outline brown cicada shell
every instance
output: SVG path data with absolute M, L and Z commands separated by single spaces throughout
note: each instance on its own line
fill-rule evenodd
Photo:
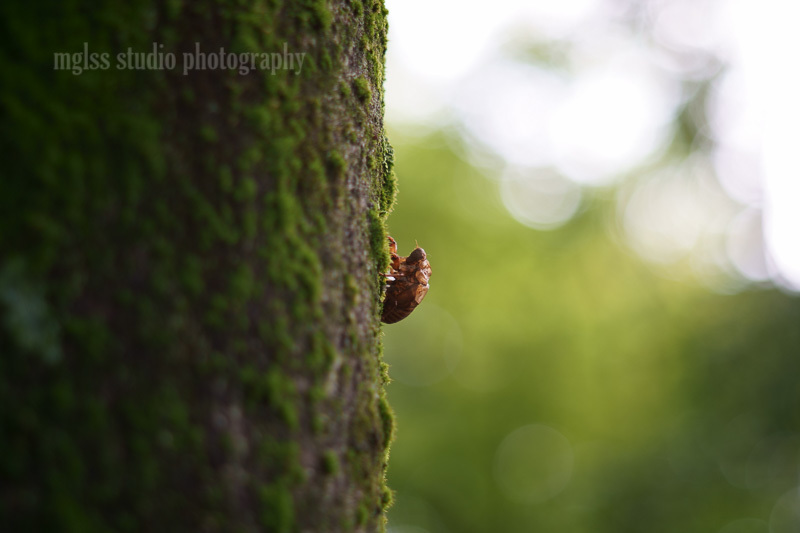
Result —
M 426 251 L 417 246 L 408 257 L 404 257 L 397 255 L 397 245 L 393 238 L 388 237 L 391 256 L 390 272 L 385 275 L 387 286 L 381 320 L 385 323 L 389 324 L 397 322 L 407 317 L 421 302 L 429 290 L 429 280 L 431 276 L 431 267 L 427 259 Z

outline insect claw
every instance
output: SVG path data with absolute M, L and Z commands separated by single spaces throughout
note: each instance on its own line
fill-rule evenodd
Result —
M 397 252 L 397 244 L 395 240 L 390 236 L 386 235 L 389 243 L 389 249 L 391 254 L 396 254 Z

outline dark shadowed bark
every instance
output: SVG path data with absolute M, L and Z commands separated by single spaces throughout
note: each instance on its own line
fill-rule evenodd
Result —
M 177 1 L 6 3 L 1 6 L 2 136 L 4 162 L 0 188 L 0 517 L 3 531 L 270 531 L 373 531 L 382 529 L 390 494 L 384 483 L 385 457 L 394 424 L 382 390 L 386 379 L 380 360 L 380 272 L 386 269 L 384 220 L 394 196 L 391 150 L 384 136 L 382 94 L 387 15 L 381 1 Z M 130 69 L 128 52 L 144 54 L 155 50 L 176 58 L 174 68 Z M 235 52 L 238 68 L 200 69 L 197 52 L 218 55 L 222 47 L 229 68 Z M 71 68 L 55 68 L 68 52 Z

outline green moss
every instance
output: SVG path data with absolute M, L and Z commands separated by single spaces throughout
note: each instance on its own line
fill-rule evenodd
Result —
M 394 172 L 394 154 L 393 149 L 385 136 L 382 138 L 383 158 L 383 162 L 381 170 L 379 174 L 381 181 L 379 185 L 380 195 L 380 213 L 382 217 L 386 217 L 391 211 L 396 200 L 397 190 L 397 185 L 396 176 Z
M 327 396 L 323 387 L 319 385 L 315 385 L 309 389 L 309 399 L 315 404 L 321 401 Z
M 356 515 L 356 524 L 359 526 L 363 526 L 366 524 L 369 517 L 369 509 L 366 503 L 362 501 L 359 504 Z
M 389 264 L 387 237 L 384 220 L 376 210 L 372 209 L 368 213 L 369 232 L 371 251 L 372 257 L 376 265 L 376 273 L 386 272 Z M 376 276 L 378 282 L 382 287 L 382 280 Z
M 345 128 L 344 134 L 345 138 L 350 142 L 354 144 L 358 142 L 358 135 L 355 129 L 349 125 Z
M 312 431 L 315 436 L 319 436 L 323 434 L 325 429 L 327 417 L 318 412 L 312 415 L 311 420 L 311 427 Z
M 355 277 L 350 274 L 346 274 L 344 282 L 344 292 L 346 301 L 350 307 L 355 307 L 359 299 L 360 289 L 356 281 Z
M 330 28 L 333 18 L 325 0 L 302 0 L 292 4 L 299 17 L 313 29 L 319 31 L 325 32 Z
M 272 369 L 265 374 L 261 384 L 263 392 L 269 404 L 274 407 L 281 409 L 291 405 L 292 400 L 296 393 L 294 382 L 277 369 Z
M 330 151 L 327 156 L 327 164 L 334 178 L 343 178 L 346 168 L 346 162 L 342 155 L 336 151 Z
M 329 370 L 336 356 L 336 352 L 334 347 L 330 341 L 321 331 L 316 331 L 311 339 L 311 344 L 305 358 L 306 367 L 313 370 L 317 377 L 322 378 Z M 316 396 L 317 392 L 324 395 L 324 390 L 321 384 L 317 384 L 309 389 L 309 397 L 313 402 L 320 398 Z
M 255 277 L 251 267 L 246 264 L 241 264 L 231 276 L 229 294 L 231 301 L 244 303 L 250 299 L 254 291 L 255 283 Z
M 239 186 L 236 192 L 235 198 L 241 202 L 249 201 L 255 199 L 258 188 L 257 182 L 252 177 L 248 176 L 241 179 Z
M 332 450 L 327 450 L 324 454 L 322 460 L 322 468 L 324 473 L 328 475 L 335 475 L 339 473 L 340 469 L 340 465 L 338 455 Z
M 395 422 L 394 414 L 385 396 L 381 396 L 379 400 L 379 406 L 380 418 L 382 426 L 383 440 L 383 447 L 388 450 L 389 446 L 394 438 Z
M 166 2 L 166 6 L 167 18 L 174 19 L 178 17 L 183 8 L 183 0 L 169 0 Z
M 356 95 L 361 102 L 365 103 L 370 100 L 372 96 L 372 92 L 368 80 L 362 77 L 360 77 L 353 80 L 353 89 Z
M 381 497 L 381 507 L 384 511 L 388 509 L 393 505 L 394 501 L 394 494 L 392 490 L 385 486 L 384 486 L 382 490 Z
M 261 525 L 268 531 L 279 533 L 288 533 L 292 531 L 294 526 L 294 504 L 291 490 L 287 487 L 279 483 L 274 483 L 261 486 L 259 490 L 259 502 L 261 507 L 260 518 Z
M 297 443 L 289 441 L 279 441 L 270 436 L 267 436 L 258 443 L 257 455 L 260 461 L 271 464 L 275 466 L 275 475 L 287 484 L 293 484 L 303 479 L 302 469 L 299 463 L 300 450 Z
M 332 71 L 334 67 L 334 63 L 332 58 L 330 54 L 327 50 L 323 50 L 320 57 L 319 62 L 320 69 L 324 72 L 328 73 Z
M 355 16 L 358 17 L 362 16 L 364 11 L 364 7 L 362 1 L 360 0 L 350 0 L 350 5 L 352 9 Z
M 245 239 L 252 240 L 257 236 L 259 219 L 258 221 L 258 211 L 252 208 L 248 208 L 242 212 L 242 234 Z
M 207 142 L 212 143 L 218 141 L 218 136 L 216 131 L 213 126 L 207 125 L 201 126 L 200 133 L 201 137 Z
M 380 372 L 382 381 L 384 386 L 388 385 L 391 381 L 389 374 L 389 365 L 382 360 L 382 354 L 381 352 L 380 363 Z
M 288 402 L 284 402 L 277 406 L 278 408 L 278 412 L 287 426 L 291 430 L 297 430 L 299 426 L 299 420 L 296 408 L 294 405 Z

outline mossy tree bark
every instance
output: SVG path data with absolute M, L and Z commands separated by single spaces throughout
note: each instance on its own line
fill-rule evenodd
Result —
M 380 272 L 386 269 L 384 220 L 394 196 L 390 149 L 384 136 L 382 93 L 387 14 L 380 0 L 230 1 L 44 2 L 7 2 L 2 4 L 2 136 L 5 158 L 0 190 L 0 520 L 7 531 L 270 531 L 372 531 L 382 529 L 390 494 L 384 483 L 386 450 L 392 434 L 392 417 L 383 395 L 385 376 L 380 360 Z M 257 54 L 256 69 L 246 74 L 234 68 L 183 71 L 183 54 L 198 51 Z M 160 70 L 120 69 L 120 54 L 153 52 L 175 53 L 177 66 Z M 109 53 L 109 68 L 94 67 L 54 70 L 54 53 Z M 264 69 L 263 53 L 282 55 L 282 69 Z M 288 53 L 306 53 L 301 67 L 287 68 Z

